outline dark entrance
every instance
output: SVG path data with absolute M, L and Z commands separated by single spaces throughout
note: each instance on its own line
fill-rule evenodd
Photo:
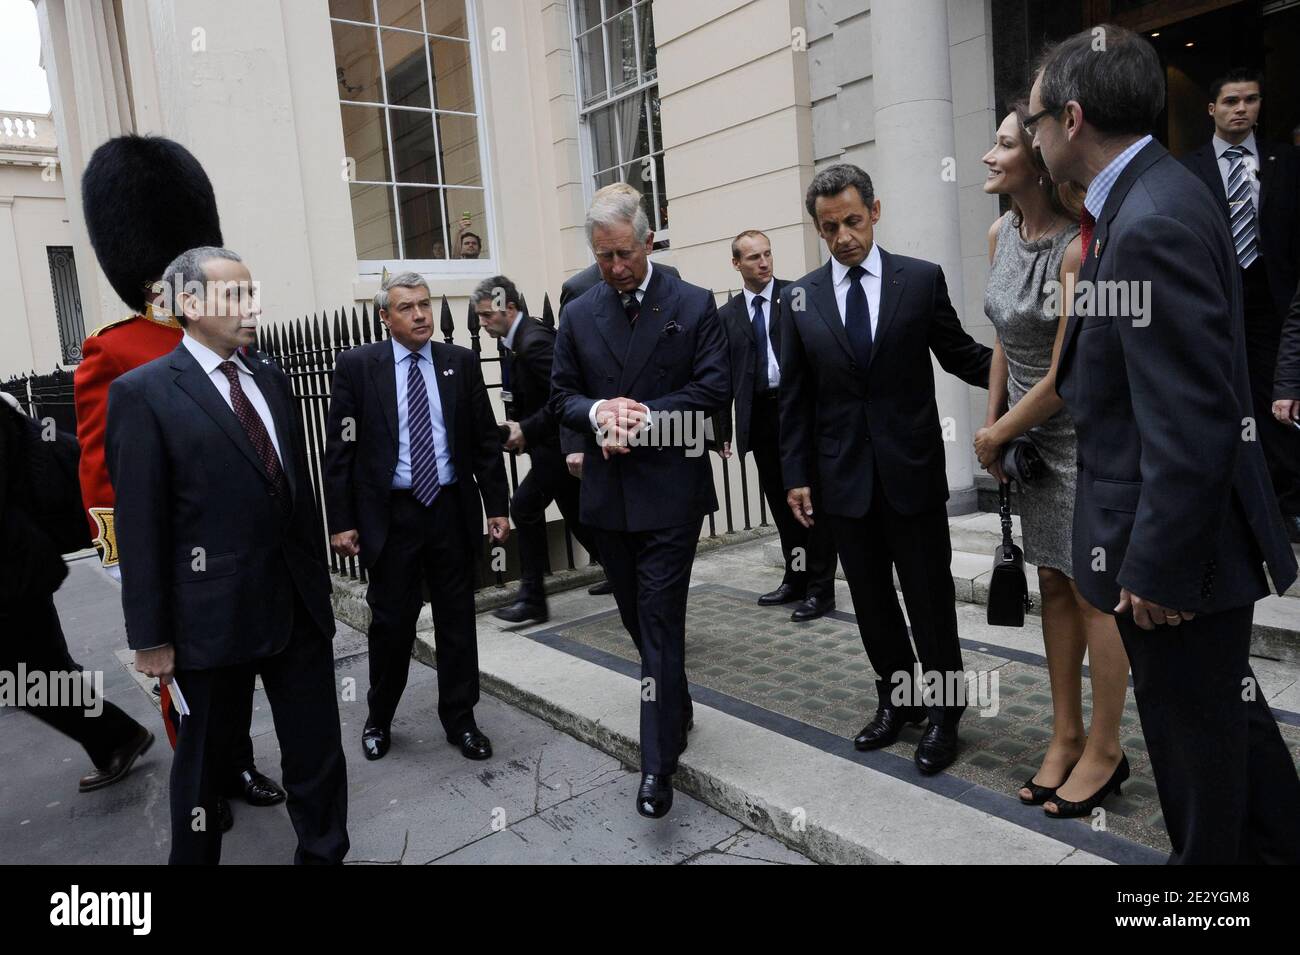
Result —
M 1041 48 L 1081 29 L 1110 21 L 1142 33 L 1153 43 L 1166 69 L 1167 104 L 1155 134 L 1177 156 L 1210 138 L 1214 128 L 1207 113 L 1210 84 L 1231 67 L 1251 67 L 1265 73 L 1264 100 L 1257 136 L 1264 142 L 1292 143 L 1292 131 L 1300 122 L 1300 83 L 1296 82 L 1300 45 L 1300 0 L 993 0 L 995 88 L 999 120 L 1008 101 L 1027 89 L 1029 72 Z

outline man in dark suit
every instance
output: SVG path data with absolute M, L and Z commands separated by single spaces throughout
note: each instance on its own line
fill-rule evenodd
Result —
M 300 418 L 285 375 L 273 366 L 236 354 L 255 339 L 258 310 L 248 270 L 232 251 L 208 247 L 186 251 L 167 267 L 163 280 L 184 336 L 173 352 L 122 375 L 110 386 L 106 454 L 114 489 L 126 629 L 137 669 L 170 684 L 181 715 L 171 776 L 171 862 L 216 864 L 222 839 L 215 813 L 222 770 L 243 726 L 246 687 L 254 672 L 260 674 L 275 720 L 288 808 L 298 836 L 297 863 L 338 863 L 348 851 L 346 767 L 340 743 L 332 648 L 334 626 L 318 509 L 311 487 Z
M 922 773 L 938 773 L 955 759 L 963 701 L 938 690 L 962 684 L 948 522 L 944 443 L 935 399 L 931 352 L 945 370 L 972 385 L 987 387 L 992 351 L 967 335 L 949 299 L 942 270 L 933 263 L 889 253 L 874 243 L 873 228 L 881 213 L 869 176 L 856 166 L 841 163 L 821 171 L 809 186 L 805 204 L 830 252 L 831 260 L 783 290 L 781 375 L 781 439 L 783 470 L 790 508 L 805 527 L 827 520 L 849 585 L 862 638 L 877 677 L 878 712 L 853 742 L 858 749 L 870 750 L 893 744 L 905 724 L 930 719 L 914 757 Z M 913 650 L 894 589 L 892 569 L 897 568 L 917 653 Z M 923 688 L 914 683 L 917 655 L 924 674 Z M 819 487 L 815 517 L 812 486 Z
M 1292 541 L 1300 541 L 1300 431 L 1274 420 L 1270 412 L 1282 324 L 1300 276 L 1300 159 L 1292 146 L 1258 142 L 1256 131 L 1262 100 L 1262 81 L 1259 72 L 1236 68 L 1214 82 L 1208 107 L 1215 131 L 1210 141 L 1188 153 L 1181 161 L 1208 185 L 1230 227 L 1243 284 L 1248 374 L 1260 439 L 1280 508 L 1285 516 Z
M 508 491 L 497 426 L 476 355 L 465 347 L 433 342 L 433 308 L 427 282 L 415 272 L 390 276 L 376 297 L 376 308 L 392 338 L 341 352 L 336 365 L 326 433 L 325 490 L 331 547 L 342 556 L 358 556 L 370 575 L 366 599 L 370 607 L 368 717 L 362 734 L 363 752 L 371 761 L 384 757 L 391 744 L 391 724 L 406 683 L 424 587 L 430 599 L 437 648 L 438 712 L 448 740 L 470 759 L 489 759 L 492 745 L 475 723 L 473 709 L 480 697 L 474 598 L 482 535 L 482 514 L 485 509 L 491 541 L 502 545 L 508 536 Z
M 0 636 L 0 677 L 23 693 L 32 674 L 43 674 L 48 688 L 68 687 L 70 695 L 52 694 L 37 703 L 22 697 L 15 705 L 82 745 L 95 768 L 80 779 L 79 792 L 91 792 L 122 780 L 154 741 L 153 734 L 97 692 L 70 655 L 52 596 L 69 573 L 61 555 L 91 546 L 91 540 L 84 518 L 77 480 L 78 444 L 72 435 L 57 434 L 49 441 L 41 424 L 26 416 L 9 393 L 0 392 Z
M 759 605 L 768 606 L 800 601 L 790 619 L 797 623 L 819 618 L 835 608 L 834 573 L 836 560 L 830 527 L 823 523 L 807 529 L 795 519 L 788 506 L 781 471 L 779 429 L 780 343 L 780 318 L 785 280 L 775 279 L 770 241 L 760 230 L 746 230 L 732 240 L 732 265 L 742 276 L 744 289 L 725 303 L 717 312 L 727 338 L 735 411 L 733 436 L 740 460 L 751 451 L 758 471 L 759 485 L 777 527 L 786 569 L 780 587 L 759 597 Z M 724 457 L 730 454 L 733 432 L 730 407 L 721 422 Z
M 595 529 L 599 552 L 614 591 L 622 620 L 643 658 L 640 730 L 642 781 L 637 797 L 637 812 L 656 819 L 670 811 L 672 800 L 671 779 L 692 720 L 685 668 L 685 625 L 687 594 L 702 518 L 717 508 L 711 468 L 703 443 L 708 417 L 724 408 L 730 389 L 725 342 L 711 294 L 663 273 L 648 262 L 653 236 L 638 197 L 614 194 L 593 200 L 585 230 L 605 281 L 571 303 L 560 325 L 553 364 L 551 408 L 561 423 L 586 435 L 580 503 L 580 520 Z
M 1290 427 L 1298 427 L 1295 422 L 1300 421 L 1300 284 L 1298 284 L 1284 323 L 1274 384 L 1275 399 L 1272 408 L 1274 417 L 1278 422 Z
M 562 321 L 565 309 L 568 304 L 603 281 L 601 269 L 596 262 L 565 280 L 561 286 L 558 318 Z M 560 432 L 560 444 L 569 474 L 581 480 L 584 442 L 583 434 L 561 425 Z M 617 182 L 597 190 L 593 196 L 593 201 L 605 196 L 622 195 L 634 197 L 639 203 L 643 197 L 635 188 L 624 182 Z M 606 579 L 587 588 L 590 595 L 607 595 L 613 592 L 613 585 Z M 680 277 L 677 268 L 666 264 L 659 264 L 654 267 L 673 277 Z M 599 558 L 593 552 L 593 558 Z
M 1092 31 L 1080 32 L 1048 52 L 1031 91 L 1031 130 L 1055 181 L 1075 181 L 1087 187 L 1082 229 L 1084 255 L 1077 294 L 1058 357 L 1057 385 L 1077 426 L 1079 462 L 1073 536 L 1076 586 L 1092 605 L 1114 613 L 1132 668 L 1134 692 L 1176 863 L 1300 862 L 1300 779 L 1248 663 L 1254 602 L 1268 593 L 1265 564 L 1279 593 L 1296 580 L 1296 568 L 1256 435 L 1248 373 L 1239 260 L 1228 225 L 1212 192 L 1149 135 L 1164 105 L 1164 72 L 1155 51 L 1142 36 L 1106 25 L 1103 45 Z M 1129 768 L 1123 758 L 1101 795 L 1119 787 Z
M 548 406 L 556 332 L 525 314 L 517 287 L 506 276 L 495 276 L 480 283 L 471 296 L 481 325 L 490 336 L 502 342 L 504 349 L 503 383 L 509 381 L 510 407 L 516 420 L 504 422 L 508 432 L 504 445 L 510 452 L 529 454 L 530 470 L 515 490 L 510 509 L 518 530 L 521 573 L 517 599 L 512 605 L 494 611 L 495 616 L 509 623 L 544 622 L 549 618 L 543 579 L 548 567 L 546 508 L 555 501 L 571 533 L 589 553 L 595 553 L 591 532 L 578 519 L 580 480 L 568 472 L 560 443 L 560 430 Z

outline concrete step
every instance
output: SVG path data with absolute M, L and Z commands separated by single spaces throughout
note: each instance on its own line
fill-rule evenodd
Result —
M 952 519 L 954 544 L 951 567 L 957 601 L 986 606 L 992 569 L 993 539 L 980 536 L 988 534 L 985 524 L 977 520 L 967 521 L 960 517 Z M 1294 586 L 1283 596 L 1267 596 L 1256 605 L 1252 638 L 1252 655 L 1300 665 L 1300 589 Z M 1037 615 L 1042 611 L 1037 566 L 1026 563 L 1026 576 L 1032 603 L 1030 614 Z M 766 561 L 775 566 L 782 566 L 783 560 L 779 542 L 771 541 L 763 544 Z M 959 526 L 963 544 L 977 543 L 988 544 L 976 550 L 957 547 Z M 837 566 L 836 574 L 839 579 L 844 579 L 843 569 Z M 996 523 L 997 515 L 981 515 L 993 518 Z M 895 587 L 900 585 L 895 573 Z M 1000 542 L 1000 531 L 995 541 Z

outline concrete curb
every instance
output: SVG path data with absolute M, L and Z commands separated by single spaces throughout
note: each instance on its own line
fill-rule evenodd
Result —
M 1108 864 L 1104 859 L 971 806 L 853 762 L 696 702 L 696 729 L 679 765 L 675 788 L 824 864 L 934 864 L 938 863 L 1071 864 Z M 480 625 L 479 640 L 482 690 L 541 718 L 575 738 L 612 755 L 634 769 L 639 765 L 637 680 L 517 634 Z M 422 664 L 436 665 L 436 655 L 430 636 L 418 635 L 414 655 Z

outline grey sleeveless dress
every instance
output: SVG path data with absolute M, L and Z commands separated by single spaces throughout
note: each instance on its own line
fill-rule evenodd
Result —
M 1001 341 L 1008 365 L 1008 407 L 1014 407 L 1049 371 L 1060 316 L 1043 312 L 1049 281 L 1059 281 L 1061 265 L 1067 246 L 1080 231 L 1076 224 L 1052 236 L 1031 242 L 1023 240 L 1009 213 L 1002 218 L 985 297 L 985 310 Z M 1073 578 L 1071 542 L 1076 480 L 1076 436 L 1072 420 L 1063 408 L 1047 421 L 1028 432 L 1048 467 L 1039 480 L 1019 489 L 1021 527 L 1026 561 L 1056 569 Z

